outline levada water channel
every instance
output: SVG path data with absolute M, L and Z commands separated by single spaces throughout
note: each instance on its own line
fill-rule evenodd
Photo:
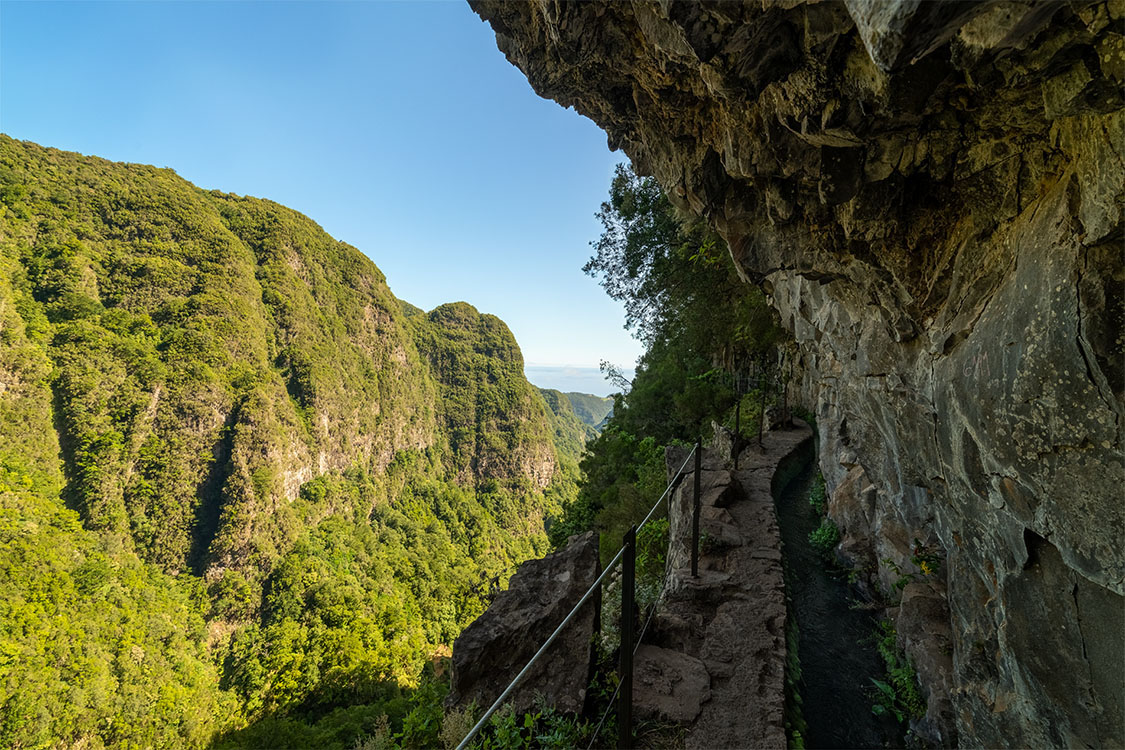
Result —
M 831 569 L 807 538 L 821 521 L 807 499 L 817 470 L 811 448 L 804 456 L 795 456 L 788 473 L 792 477 L 774 492 L 783 544 L 786 588 L 790 619 L 796 621 L 800 674 L 787 697 L 791 710 L 796 700 L 804 726 L 800 726 L 797 711 L 789 710 L 789 717 L 808 748 L 868 748 L 903 747 L 903 731 L 893 719 L 877 716 L 872 712 L 874 680 L 884 680 L 884 665 L 873 644 L 878 622 L 871 612 L 857 605 L 856 595 L 850 590 L 845 572 Z M 791 623 L 790 650 L 794 641 Z M 795 666 L 790 656 L 790 670 Z

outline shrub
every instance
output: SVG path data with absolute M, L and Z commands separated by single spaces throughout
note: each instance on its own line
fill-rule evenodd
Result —
M 817 514 L 823 516 L 826 511 L 826 503 L 827 497 L 825 481 L 821 473 L 818 472 L 813 482 L 809 492 L 809 502 L 811 506 Z
M 459 709 L 451 709 L 444 717 L 439 737 L 441 745 L 446 750 L 455 750 L 475 724 L 477 711 L 475 703 L 470 703 L 469 705 Z
M 840 533 L 836 524 L 829 518 L 825 517 L 822 521 L 819 527 L 809 534 L 808 540 L 812 546 L 825 557 L 830 557 L 834 549 L 840 540 Z
M 876 648 L 885 663 L 886 673 L 886 680 L 871 680 L 876 689 L 872 696 L 874 700 L 872 711 L 878 715 L 892 715 L 901 723 L 909 718 L 920 719 L 926 714 L 926 703 L 920 691 L 916 671 L 913 665 L 897 648 L 895 628 L 890 621 L 884 620 L 879 623 L 879 627 L 875 637 Z

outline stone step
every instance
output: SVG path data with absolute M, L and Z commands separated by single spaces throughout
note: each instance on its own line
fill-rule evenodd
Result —
M 639 647 L 634 658 L 633 706 L 637 718 L 686 723 L 694 721 L 700 713 L 702 705 L 711 697 L 710 676 L 703 662 L 696 658 L 680 652 L 645 644 Z

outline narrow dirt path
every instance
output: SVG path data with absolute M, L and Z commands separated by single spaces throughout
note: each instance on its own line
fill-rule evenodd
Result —
M 743 450 L 736 473 L 716 451 L 704 451 L 701 475 L 701 547 L 698 579 L 690 576 L 691 523 L 694 477 L 690 472 L 669 502 L 670 540 L 666 589 L 645 644 L 637 651 L 634 696 L 637 715 L 677 721 L 687 725 L 686 748 L 785 748 L 786 740 L 784 724 L 786 647 L 785 640 L 786 610 L 780 534 L 770 487 L 779 464 L 805 446 L 813 432 L 802 422 L 796 428 L 768 432 L 762 452 L 755 446 Z M 669 451 L 668 462 L 672 473 L 681 465 L 686 452 Z

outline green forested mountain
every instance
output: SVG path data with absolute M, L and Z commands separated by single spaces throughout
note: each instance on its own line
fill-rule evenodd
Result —
M 326 235 L 312 220 L 273 202 L 198 189 L 166 169 L 104 161 L 0 138 L 0 746 L 206 746 L 217 734 L 251 726 L 223 743 L 268 743 L 274 731 L 343 710 L 356 733 L 379 711 L 371 707 L 416 681 L 426 658 L 481 610 L 474 586 L 545 548 L 544 518 L 572 500 L 577 475 L 573 409 L 561 417 L 523 377 L 520 349 L 504 323 L 461 302 L 424 312 L 393 297 L 377 267 L 359 251 Z
M 613 410 L 614 400 L 608 397 L 601 397 L 583 393 L 569 392 L 565 394 L 570 402 L 577 417 L 585 424 L 596 429 L 600 427 Z
M 602 423 L 613 409 L 613 399 L 578 393 L 563 393 L 554 389 L 538 388 L 553 418 L 556 430 L 555 441 L 557 446 L 577 461 L 582 457 L 586 441 L 596 438 Z
M 555 432 L 555 442 L 562 455 L 577 462 L 583 454 L 585 442 L 596 435 L 596 431 L 576 414 L 568 395 L 557 390 L 540 388 L 539 392 L 547 406 Z

